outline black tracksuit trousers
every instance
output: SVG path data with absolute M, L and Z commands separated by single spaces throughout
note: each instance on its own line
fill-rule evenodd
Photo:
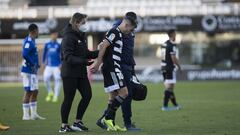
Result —
M 82 120 L 84 114 L 90 102 L 92 96 L 92 92 L 90 84 L 88 78 L 78 78 L 62 77 L 63 84 L 64 98 L 61 108 L 61 113 L 62 123 L 63 123 L 67 124 L 69 115 L 76 91 L 77 90 L 79 91 L 82 97 L 78 105 L 76 119 Z

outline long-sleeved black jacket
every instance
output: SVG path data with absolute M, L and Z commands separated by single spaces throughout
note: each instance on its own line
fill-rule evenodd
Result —
M 63 38 L 61 44 L 61 61 L 62 59 L 61 75 L 62 77 L 81 78 L 87 78 L 87 64 L 89 59 L 93 59 L 97 58 L 98 54 L 99 51 L 90 51 L 88 50 L 86 38 L 85 33 L 79 32 L 76 31 L 72 29 L 72 25 L 70 24 L 69 24 L 64 28 L 63 33 Z

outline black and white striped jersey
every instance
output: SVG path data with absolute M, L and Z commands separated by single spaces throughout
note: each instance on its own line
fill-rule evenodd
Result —
M 176 43 L 173 42 L 169 40 L 167 40 L 162 46 L 161 44 L 161 49 L 162 61 L 161 65 L 168 70 L 172 70 L 176 67 L 175 66 L 172 60 L 171 55 L 176 55 L 177 51 Z
M 120 62 L 121 62 L 122 48 L 123 44 L 122 37 L 122 33 L 118 27 L 117 28 L 113 28 L 107 32 L 105 39 L 110 43 L 110 46 L 108 46 L 105 52 L 105 54 L 103 58 L 103 69 L 114 70 L 116 72 L 117 72 L 121 71 Z

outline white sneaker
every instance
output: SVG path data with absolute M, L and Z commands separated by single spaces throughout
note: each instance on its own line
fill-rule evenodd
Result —
M 178 106 L 170 107 L 162 107 L 161 110 L 164 111 L 170 111 L 179 110 L 183 108 L 179 105 Z
M 31 120 L 30 116 L 24 116 L 23 115 L 22 120 Z
M 173 110 L 178 110 L 182 109 L 182 106 L 178 105 L 178 106 L 173 107 Z
M 171 108 L 167 107 L 162 107 L 161 110 L 164 111 L 171 111 Z
M 31 120 L 45 120 L 47 118 L 42 117 L 37 114 L 36 114 L 32 116 L 31 115 Z

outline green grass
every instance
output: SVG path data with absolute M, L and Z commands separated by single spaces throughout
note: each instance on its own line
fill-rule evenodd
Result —
M 143 131 L 136 133 L 132 133 L 128 132 L 124 133 L 116 132 L 109 132 L 102 130 L 95 125 L 96 121 L 102 113 L 107 104 L 107 96 L 103 91 L 103 83 L 95 83 L 92 85 L 93 97 L 88 109 L 84 117 L 85 124 L 90 128 L 90 132 L 78 133 L 72 133 L 73 135 L 78 134 L 88 135 L 111 134 L 123 135 L 127 134 L 150 135 L 232 135 L 240 135 L 240 81 L 211 81 L 209 82 L 179 82 L 176 87 L 176 94 L 178 102 L 183 106 L 183 109 L 179 111 L 166 112 L 162 112 L 160 108 L 162 103 L 163 91 L 163 84 L 147 84 L 149 90 L 147 100 L 140 102 L 133 102 L 133 119 L 139 127 L 143 128 Z M 10 131 L 0 131 L 0 135 L 56 135 L 60 126 L 60 102 L 56 104 L 50 103 L 46 103 L 44 100 L 46 92 L 42 84 L 40 86 L 40 92 L 38 102 L 38 110 L 41 115 L 47 118 L 47 120 L 41 121 L 21 121 L 22 113 L 22 108 L 21 101 L 23 93 L 21 84 L 9 83 L 0 83 L 0 121 L 11 126 Z M 72 108 L 69 120 L 69 124 L 73 122 L 75 117 L 77 104 L 81 98 L 77 92 Z M 117 123 L 122 124 L 121 112 L 119 110 L 117 114 Z M 60 101 L 62 101 L 62 92 L 61 97 Z

